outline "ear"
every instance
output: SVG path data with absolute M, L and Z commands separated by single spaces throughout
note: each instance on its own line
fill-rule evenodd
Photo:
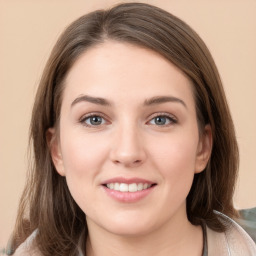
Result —
M 59 139 L 55 128 L 49 128 L 46 133 L 46 135 L 48 147 L 50 151 L 51 157 L 54 164 L 55 168 L 57 171 L 61 176 L 65 176 L 65 174 L 63 162 L 62 156 L 59 143 Z
M 200 136 L 200 138 L 198 146 L 196 161 L 195 169 L 195 173 L 199 173 L 203 171 L 206 167 L 211 155 L 212 149 L 212 130 L 210 125 L 206 125 L 204 129 L 204 130 Z

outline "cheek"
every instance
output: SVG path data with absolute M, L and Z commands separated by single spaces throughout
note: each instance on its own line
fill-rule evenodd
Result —
M 95 178 L 101 170 L 102 163 L 105 161 L 107 155 L 106 146 L 99 137 L 99 139 L 95 140 L 95 136 L 85 136 L 84 134 L 65 131 L 64 130 L 61 139 L 61 145 L 63 161 L 63 165 L 67 182 L 70 192 L 75 200 L 79 206 L 87 205 L 88 200 L 93 200 L 94 195 L 91 193 L 91 189 L 97 187 L 98 185 Z
M 157 163 L 159 172 L 161 173 L 163 186 L 162 197 L 166 200 L 163 200 L 163 207 L 167 213 L 167 217 L 171 215 L 178 209 L 185 204 L 187 197 L 191 188 L 194 177 L 195 159 L 195 152 L 193 148 L 189 148 L 185 147 L 184 143 L 178 144 L 173 143 L 168 147 L 168 151 L 162 153 L 162 157 L 159 156 Z
M 158 169 L 163 179 L 167 184 L 169 189 L 173 191 L 174 188 L 179 190 L 186 189 L 184 190 L 189 190 L 191 186 L 193 180 L 195 169 L 196 164 L 197 146 L 197 139 L 195 135 L 191 136 L 185 136 L 183 133 L 183 136 L 176 136 L 172 138 L 167 138 L 160 143 L 155 143 L 152 149 L 151 157 L 156 169 Z
M 106 144 L 101 142 L 103 141 L 99 138 L 95 140 L 95 136 L 87 136 L 79 133 L 75 134 L 74 133 L 68 136 L 64 134 L 61 141 L 61 145 L 63 160 L 64 168 L 67 175 L 86 176 L 94 173 L 99 171 L 99 167 L 106 157 L 107 153 L 106 148 L 107 150 Z

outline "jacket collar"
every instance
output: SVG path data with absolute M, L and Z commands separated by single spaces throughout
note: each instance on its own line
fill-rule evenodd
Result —
M 249 236 L 235 221 L 223 214 L 215 211 L 216 214 L 218 214 L 219 218 L 222 222 L 228 229 L 224 232 L 220 233 L 210 229 L 209 227 L 206 227 L 207 238 L 208 256 L 214 256 L 218 255 L 225 256 L 256 256 L 256 246 L 252 239 Z

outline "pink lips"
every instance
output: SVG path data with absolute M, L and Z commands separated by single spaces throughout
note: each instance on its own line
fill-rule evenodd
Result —
M 102 183 L 102 187 L 108 196 L 109 196 L 115 200 L 120 202 L 127 203 L 134 203 L 140 200 L 141 200 L 147 196 L 154 190 L 155 186 L 151 186 L 157 184 L 153 182 L 148 180 L 137 178 L 131 178 L 129 179 L 121 177 L 117 177 L 119 178 L 114 178 L 107 180 Z M 111 189 L 110 189 L 105 185 L 112 183 L 119 183 L 132 184 L 134 183 L 139 184 L 139 183 L 146 184 L 144 183 L 151 185 L 149 188 L 134 192 L 122 192 L 117 190 Z

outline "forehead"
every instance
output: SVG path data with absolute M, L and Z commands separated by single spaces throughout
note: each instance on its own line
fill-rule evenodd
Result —
M 182 71 L 165 58 L 158 53 L 151 50 L 127 43 L 122 43 L 114 41 L 106 41 L 87 50 L 79 57 L 70 70 L 66 78 L 65 83 L 64 98 L 70 99 L 82 94 L 88 94 L 113 100 L 117 98 L 125 100 L 129 100 L 129 95 L 133 100 L 138 99 L 144 100 L 147 97 L 153 97 L 157 95 L 165 95 L 178 96 L 183 98 L 187 98 L 186 101 L 193 101 L 192 84 L 188 78 L 184 75 Z

